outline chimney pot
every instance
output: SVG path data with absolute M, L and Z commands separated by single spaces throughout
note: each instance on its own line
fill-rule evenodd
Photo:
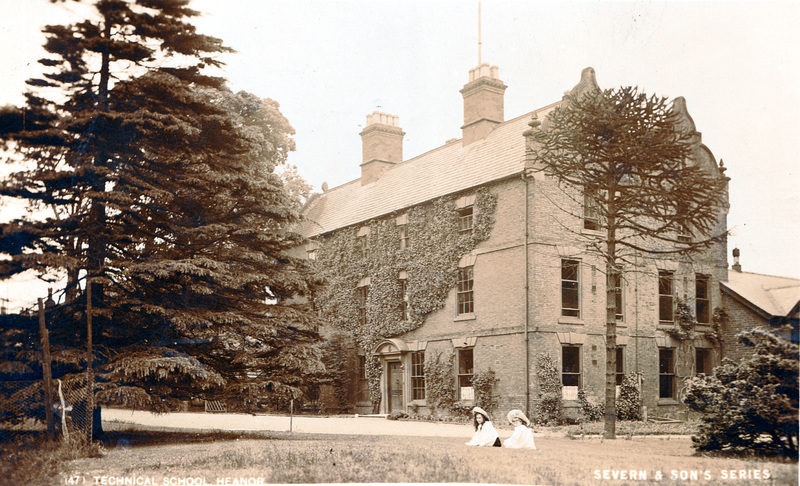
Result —
M 738 248 L 734 248 L 732 251 L 734 262 L 732 266 L 732 269 L 737 272 L 741 272 L 742 268 L 739 262 L 740 251 Z

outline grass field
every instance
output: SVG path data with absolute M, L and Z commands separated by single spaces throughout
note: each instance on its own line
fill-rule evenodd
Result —
M 477 483 L 579 485 L 665 484 L 786 485 L 797 484 L 798 464 L 794 463 L 694 456 L 689 437 L 671 438 L 637 437 L 605 441 L 598 438 L 537 437 L 537 451 L 466 447 L 463 438 L 334 435 L 318 436 L 281 433 L 239 435 L 230 433 L 203 434 L 118 431 L 109 435 L 103 457 L 70 461 L 66 471 L 45 480 L 42 484 L 175 484 L 364 483 Z

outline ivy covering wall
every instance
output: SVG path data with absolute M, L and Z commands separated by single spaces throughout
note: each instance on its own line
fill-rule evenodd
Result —
M 345 228 L 320 238 L 315 267 L 325 284 L 315 298 L 315 305 L 326 324 L 349 334 L 367 354 L 367 370 L 373 407 L 380 403 L 380 372 L 378 359 L 370 354 L 381 340 L 403 334 L 421 326 L 429 314 L 445 306 L 448 293 L 456 284 L 459 259 L 474 249 L 478 243 L 489 238 L 495 219 L 497 196 L 487 186 L 474 190 L 473 227 L 470 232 L 459 232 L 459 220 L 456 195 L 443 197 L 382 218 L 377 218 L 361 225 Z M 368 277 L 369 289 L 366 300 L 366 323 L 362 323 L 357 288 Z M 400 249 L 400 233 L 396 218 L 402 214 L 407 215 L 408 246 Z M 399 276 L 401 270 L 407 274 L 408 319 L 404 319 L 402 310 L 403 298 Z M 359 250 L 356 243 L 359 231 L 364 226 L 369 226 L 368 249 L 364 257 Z

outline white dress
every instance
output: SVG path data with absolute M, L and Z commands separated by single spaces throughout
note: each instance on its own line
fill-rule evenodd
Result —
M 465 444 L 469 446 L 493 446 L 495 442 L 500 437 L 491 422 L 491 421 L 487 421 L 477 427 L 478 429 L 470 441 Z
M 524 425 L 516 426 L 512 435 L 504 443 L 504 447 L 509 448 L 536 449 L 531 429 Z

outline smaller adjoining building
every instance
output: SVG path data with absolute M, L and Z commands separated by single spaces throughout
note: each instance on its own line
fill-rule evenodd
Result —
M 742 271 L 742 267 L 739 262 L 740 250 L 736 248 L 732 251 L 734 262 L 728 274 L 728 280 L 721 283 L 723 309 L 727 312 L 726 322 L 721 331 L 721 344 L 723 356 L 737 361 L 750 355 L 753 351 L 737 341 L 737 334 L 756 328 L 766 329 L 797 344 L 799 336 L 798 329 L 800 314 L 800 279 L 747 272 Z

